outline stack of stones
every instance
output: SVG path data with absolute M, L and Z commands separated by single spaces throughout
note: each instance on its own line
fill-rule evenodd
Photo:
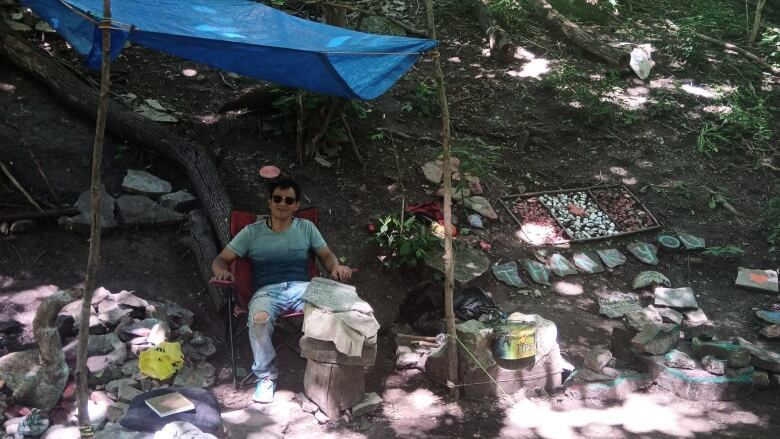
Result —
M 148 301 L 126 291 L 114 294 L 103 288 L 98 288 L 93 295 L 89 328 L 88 351 L 88 383 L 91 389 L 89 412 L 92 423 L 96 430 L 107 428 L 124 416 L 131 400 L 136 396 L 151 389 L 170 386 L 207 387 L 214 383 L 216 372 L 214 366 L 204 360 L 216 352 L 213 339 L 190 329 L 195 314 L 175 303 Z M 138 367 L 138 356 L 142 351 L 158 345 L 164 341 L 180 342 L 185 358 L 185 365 L 177 374 L 163 381 L 144 375 Z M 60 312 L 57 320 L 66 362 L 71 370 L 75 367 L 78 344 L 77 338 L 81 308 L 81 300 L 65 306 Z M 54 410 L 48 416 L 52 424 L 44 434 L 44 438 L 68 437 L 70 430 L 77 431 L 76 401 L 72 386 L 67 386 L 64 392 L 61 405 L 65 410 Z M 9 419 L 6 423 L 6 434 L 12 434 L 24 426 L 23 417 Z M 7 370 L 20 370 L 9 362 L 14 358 L 9 354 L 0 368 L 0 375 Z M 13 379 L 3 376 L 10 384 Z M 30 406 L 37 406 L 33 400 Z
M 562 358 L 557 340 L 557 327 L 553 322 L 538 315 L 524 315 L 515 312 L 511 318 L 521 321 L 532 321 L 536 323 L 536 355 L 528 361 L 524 360 L 503 360 L 494 355 L 494 342 L 493 329 L 476 320 L 470 320 L 456 325 L 456 333 L 459 340 L 458 349 L 458 383 L 462 385 L 464 394 L 470 398 L 493 397 L 505 393 L 510 395 L 524 388 L 553 390 L 561 385 L 563 369 L 570 366 Z M 438 383 L 446 384 L 448 380 L 448 365 L 445 345 L 432 350 L 425 362 L 425 371 L 429 378 Z

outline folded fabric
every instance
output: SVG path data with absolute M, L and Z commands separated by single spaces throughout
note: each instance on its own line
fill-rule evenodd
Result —
M 157 432 L 170 423 L 177 421 L 183 421 L 195 426 L 204 432 L 215 435 L 222 435 L 222 424 L 218 401 L 214 395 L 208 390 L 200 388 L 178 387 L 154 389 L 136 396 L 132 400 L 125 415 L 119 422 L 121 426 L 129 430 L 151 432 Z M 147 399 L 173 392 L 178 392 L 191 401 L 196 406 L 194 410 L 174 414 L 164 417 L 159 416 L 145 403 Z
M 364 343 L 376 344 L 376 335 L 380 326 L 372 314 L 356 311 L 333 312 L 307 303 L 304 307 L 304 317 L 303 332 L 305 336 L 326 341 L 332 341 L 338 351 L 349 356 L 361 356 Z
M 343 284 L 333 280 L 315 277 L 311 281 L 307 289 L 302 296 L 302 300 L 306 302 L 311 303 L 321 308 L 335 312 L 355 310 L 369 313 L 373 312 L 370 306 L 358 296 L 354 286 Z

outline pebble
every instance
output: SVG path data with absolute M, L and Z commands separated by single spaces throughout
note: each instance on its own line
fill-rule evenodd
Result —
M 584 192 L 578 192 L 571 194 L 564 194 L 540 195 L 539 201 L 546 206 L 561 223 L 569 235 L 575 239 L 586 239 L 596 237 L 615 235 L 616 225 L 609 218 Z

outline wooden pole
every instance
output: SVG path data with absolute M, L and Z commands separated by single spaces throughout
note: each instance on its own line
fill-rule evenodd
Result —
M 82 303 L 79 332 L 76 373 L 78 412 L 78 420 L 82 438 L 89 438 L 93 437 L 88 410 L 89 393 L 88 382 L 87 355 L 92 294 L 95 288 L 95 279 L 100 256 L 101 223 L 100 218 L 101 169 L 106 125 L 108 112 L 110 81 L 110 47 L 111 9 L 110 0 L 103 0 L 103 17 L 100 24 L 102 31 L 102 52 L 101 83 L 98 101 L 97 117 L 93 150 L 91 184 L 91 224 L 90 245 L 84 291 L 82 297 Z
M 452 187 L 451 182 L 452 172 L 450 160 L 450 120 L 444 84 L 444 79 L 440 61 L 440 55 L 438 47 L 431 52 L 434 66 L 435 77 L 438 89 L 441 109 L 442 133 L 443 174 L 444 190 L 444 226 L 445 250 L 444 254 L 445 296 L 445 315 L 448 338 L 447 348 L 449 379 L 448 385 L 452 395 L 456 400 L 459 396 L 458 377 L 458 363 L 455 320 L 453 305 L 454 275 L 454 257 L 452 239 Z M 432 0 L 426 0 L 427 18 L 429 30 L 432 39 L 436 39 L 436 30 L 432 4 Z

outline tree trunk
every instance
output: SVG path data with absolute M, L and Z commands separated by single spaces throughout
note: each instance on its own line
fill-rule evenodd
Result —
M 213 226 L 220 245 L 224 247 L 230 241 L 228 223 L 231 203 L 217 173 L 216 169 L 208 156 L 198 145 L 190 142 L 159 124 L 132 112 L 121 110 L 117 103 L 111 102 L 106 128 L 112 133 L 127 140 L 131 143 L 141 145 L 158 152 L 172 160 L 186 172 Z M 97 115 L 95 104 L 98 99 L 98 93 L 91 87 L 83 83 L 69 70 L 13 34 L 2 19 L 0 22 L 0 54 L 19 68 L 47 85 L 51 91 L 60 101 L 88 118 L 94 119 Z
M 211 263 L 219 252 L 215 244 L 213 236 L 213 231 L 204 213 L 200 210 L 196 210 L 191 212 L 184 228 L 189 231 L 189 236 L 183 239 L 184 243 L 188 246 L 195 256 L 202 279 L 206 285 L 207 290 L 212 300 L 219 308 L 224 304 L 221 296 L 215 287 L 208 284 L 212 274 Z
M 749 38 L 749 44 L 753 44 L 757 38 L 759 27 L 760 29 L 761 17 L 762 11 L 765 5 L 766 0 L 759 0 L 756 6 L 755 13 L 754 23 Z
M 505 63 L 513 62 L 516 46 L 508 32 L 499 26 L 482 0 L 475 0 L 476 6 L 475 11 L 479 23 L 488 40 L 491 53 L 491 57 Z
M 561 33 L 570 41 L 590 54 L 609 65 L 623 69 L 629 69 L 630 56 L 628 53 L 613 47 L 601 41 L 590 33 L 582 29 L 576 24 L 563 16 L 545 0 L 527 0 L 534 14 L 550 28 L 555 31 Z

